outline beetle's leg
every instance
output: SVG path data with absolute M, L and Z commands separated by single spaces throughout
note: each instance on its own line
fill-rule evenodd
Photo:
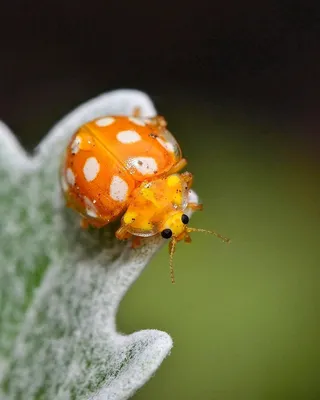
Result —
M 141 238 L 138 236 L 132 236 L 132 243 L 131 247 L 134 249 L 140 247 L 141 245 Z
M 202 211 L 203 209 L 203 204 L 192 203 L 188 203 L 188 206 L 187 207 L 193 211 Z
M 84 218 L 83 217 L 80 221 L 80 227 L 83 229 L 88 229 L 90 225 L 88 219 Z
M 193 175 L 189 172 L 186 171 L 181 174 L 181 177 L 186 183 L 188 187 L 189 190 L 192 186 L 193 182 Z
M 115 236 L 120 240 L 125 240 L 129 239 L 132 235 L 128 232 L 124 224 L 116 231 Z
M 84 217 L 83 217 L 80 222 L 80 225 L 82 229 L 88 229 L 91 225 L 91 227 L 98 228 L 98 229 L 103 227 L 108 224 L 106 223 L 108 222 L 100 221 L 96 221 L 88 219 Z
M 189 190 L 192 186 L 193 182 L 193 176 L 192 174 L 188 172 L 185 172 L 181 174 L 181 178 L 185 181 Z M 192 202 L 188 203 L 188 208 L 192 210 L 193 211 L 202 211 L 203 209 L 203 204 L 193 203 L 195 202 Z
M 127 240 L 131 238 L 132 238 L 132 241 L 131 246 L 133 249 L 141 246 L 141 239 L 139 236 L 135 236 L 131 234 L 127 231 L 125 226 L 121 226 L 116 232 L 115 234 L 118 239 L 121 240 Z
M 156 125 L 161 128 L 165 128 L 167 127 L 167 123 L 166 119 L 162 116 L 160 115 L 158 115 L 154 117 L 153 120 Z

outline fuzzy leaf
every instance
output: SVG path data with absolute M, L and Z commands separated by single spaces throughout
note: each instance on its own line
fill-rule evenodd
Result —
M 172 340 L 168 334 L 155 330 L 146 330 L 127 335 L 118 334 L 115 325 L 115 317 L 120 301 L 164 240 L 158 237 L 145 240 L 141 248 L 134 250 L 114 238 L 113 228 L 84 231 L 80 229 L 78 216 L 71 210 L 66 209 L 60 192 L 58 172 L 62 153 L 70 137 L 79 126 L 85 122 L 101 116 L 114 114 L 129 115 L 136 106 L 141 107 L 143 116 L 153 116 L 156 112 L 152 102 L 144 93 L 133 90 L 118 90 L 100 96 L 79 107 L 54 126 L 37 149 L 34 157 L 27 155 L 6 126 L 0 122 L 0 196 L 1 223 L 0 240 L 0 378 L 2 390 L 1 398 L 16 399 L 127 399 L 152 376 L 172 347 Z

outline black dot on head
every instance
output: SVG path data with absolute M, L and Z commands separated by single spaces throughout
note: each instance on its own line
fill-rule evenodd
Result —
M 189 222 L 189 218 L 186 214 L 182 214 L 181 219 L 182 223 L 184 224 L 188 224 Z
M 172 233 L 171 229 L 165 229 L 161 232 L 161 236 L 166 239 L 168 239 L 172 237 Z

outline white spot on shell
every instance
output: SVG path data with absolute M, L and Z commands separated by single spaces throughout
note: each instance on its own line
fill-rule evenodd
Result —
M 76 137 L 73 142 L 71 146 L 71 150 L 72 154 L 77 154 L 80 148 L 81 141 L 81 137 L 77 136 Z
M 129 117 L 129 120 L 133 123 L 140 126 L 145 126 L 145 122 L 141 119 L 136 117 Z
M 73 186 L 75 183 L 75 176 L 73 172 L 69 167 L 66 172 L 66 180 L 69 185 Z
M 89 217 L 96 218 L 97 216 L 97 210 L 93 203 L 88 197 L 84 197 L 84 201 L 86 205 L 86 212 Z
M 112 117 L 105 117 L 100 119 L 99 119 L 95 122 L 97 126 L 101 127 L 105 127 L 110 125 L 114 123 L 115 121 L 116 120 Z
M 114 175 L 111 181 L 110 188 L 110 195 L 113 200 L 119 201 L 123 201 L 126 199 L 128 191 L 128 185 L 123 179 L 118 176 Z
M 96 218 L 97 216 L 97 214 L 92 210 L 88 208 L 87 207 L 86 212 L 89 217 Z
M 156 138 L 159 143 L 168 151 L 173 153 L 175 150 L 173 144 L 169 142 L 167 142 L 162 139 L 158 137 Z
M 136 132 L 132 130 L 128 130 L 124 131 L 120 131 L 117 135 L 117 137 L 118 141 L 124 144 L 128 144 L 137 142 L 141 140 L 141 136 Z
M 89 157 L 86 161 L 84 166 L 83 168 L 83 172 L 86 179 L 89 182 L 93 181 L 97 176 L 99 172 L 100 168 L 100 164 L 99 163 L 95 157 Z
M 66 180 L 64 176 L 61 176 L 61 186 L 64 192 L 67 192 L 69 188 Z
M 156 173 L 158 169 L 158 166 L 154 158 L 150 157 L 138 157 L 134 158 L 129 159 L 129 165 L 133 167 L 143 175 L 147 175 Z

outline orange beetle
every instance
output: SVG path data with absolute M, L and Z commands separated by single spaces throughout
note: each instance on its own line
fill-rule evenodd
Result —
M 170 239 L 170 267 L 172 282 L 174 282 L 172 259 L 176 243 L 181 240 L 191 242 L 189 232 L 196 231 L 211 233 L 228 242 L 229 240 L 214 232 L 188 227 L 189 218 L 185 213 L 186 209 L 202 210 L 202 205 L 190 201 L 189 195 L 193 177 L 189 172 L 179 173 L 187 163 L 176 140 L 167 129 L 167 123 L 163 117 L 141 118 L 137 110 L 132 117 L 122 116 L 108 116 L 96 119 L 83 125 L 72 137 L 67 148 L 61 170 L 61 185 L 68 206 L 77 211 L 82 217 L 82 226 L 102 227 L 122 216 L 120 226 L 115 235 L 120 240 L 132 239 L 132 247 L 139 246 L 141 237 L 148 237 L 160 234 L 166 239 Z

